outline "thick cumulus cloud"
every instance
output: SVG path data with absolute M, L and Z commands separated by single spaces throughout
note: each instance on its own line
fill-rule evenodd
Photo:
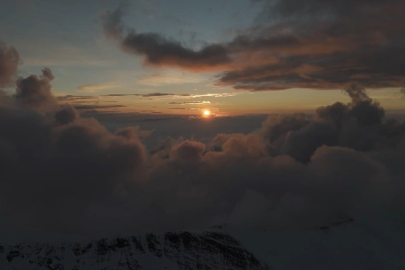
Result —
M 316 110 L 314 120 L 309 120 L 305 115 L 299 114 L 288 116 L 281 116 L 274 118 L 270 118 L 264 123 L 262 128 L 259 133 L 268 143 L 269 151 L 274 154 L 287 154 L 302 162 L 308 162 L 316 149 L 322 145 L 347 147 L 361 151 L 370 151 L 378 145 L 381 146 L 390 143 L 394 144 L 398 143 L 398 139 L 391 138 L 391 133 L 400 124 L 394 120 L 386 121 L 384 117 L 385 113 L 384 109 L 378 103 L 367 96 L 365 89 L 355 85 L 352 85 L 345 90 L 352 100 L 349 104 L 345 104 L 338 102 L 329 106 L 321 107 Z
M 17 82 L 16 96 L 15 94 L 16 101 L 26 106 L 34 108 L 41 110 L 51 110 L 57 105 L 54 97 L 51 93 L 51 86 L 50 82 L 55 78 L 49 68 L 43 68 L 41 76 L 31 75 L 26 78 L 20 78 Z
M 83 226 L 86 222 L 90 222 L 92 214 L 89 210 L 90 206 L 108 202 L 108 205 L 119 204 L 131 183 L 142 180 L 146 159 L 146 151 L 139 138 L 143 133 L 138 129 L 118 130 L 116 134 L 110 133 L 94 119 L 82 119 L 78 112 L 69 104 L 59 105 L 51 92 L 52 72 L 45 67 L 41 76 L 32 75 L 16 81 L 16 94 L 0 101 L 0 187 L 0 210 L 5 222 L 1 224 L 35 229 L 74 232 L 90 231 L 95 224 Z M 107 226 L 100 230 L 105 232 Z
M 133 29 L 126 31 L 121 21 L 122 7 L 113 12 L 106 13 L 103 21 L 104 31 L 107 37 L 118 40 L 122 51 L 143 56 L 146 64 L 158 66 L 170 66 L 199 72 L 222 70 L 217 84 L 221 86 L 232 86 L 236 89 L 255 91 L 276 90 L 291 88 L 333 89 L 346 87 L 352 83 L 357 83 L 369 88 L 400 87 L 404 85 L 405 55 L 405 20 L 403 14 L 405 4 L 400 0 L 380 1 L 376 0 L 346 1 L 333 0 L 326 3 L 316 0 L 307 1 L 289 0 L 283 1 L 264 0 L 255 2 L 264 9 L 256 19 L 256 24 L 227 43 L 205 45 L 199 50 L 193 50 L 184 46 L 180 42 L 174 41 L 153 33 L 138 33 Z
M 43 69 L 43 75 L 17 79 L 16 94 L 0 101 L 0 211 L 4 224 L 18 228 L 27 228 L 40 231 L 105 235 L 141 231 L 204 228 L 208 226 L 228 223 L 232 225 L 267 229 L 276 228 L 314 228 L 349 217 L 355 220 L 388 219 L 405 228 L 405 221 L 402 214 L 405 207 L 405 165 L 405 124 L 385 117 L 383 108 L 368 96 L 364 89 L 358 86 L 348 87 L 346 91 L 352 100 L 349 104 L 338 103 L 318 108 L 313 119 L 300 114 L 270 117 L 263 123 L 262 128 L 247 134 L 219 134 L 208 144 L 192 140 L 167 138 L 151 151 L 147 151 L 141 139 L 151 134 L 136 127 L 121 128 L 112 133 L 94 119 L 81 117 L 71 105 L 58 103 L 52 95 L 50 85 L 53 76 L 49 69 Z

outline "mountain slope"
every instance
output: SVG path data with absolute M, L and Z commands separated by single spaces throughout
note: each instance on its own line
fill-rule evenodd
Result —
M 43 270 L 47 269 L 58 270 L 88 270 L 155 269 L 235 269 L 250 269 L 255 270 L 268 269 L 268 267 L 257 260 L 254 255 L 242 248 L 237 240 L 224 232 L 216 231 L 207 231 L 199 233 L 182 232 L 178 233 L 166 233 L 162 235 L 150 234 L 140 237 L 130 237 L 110 239 L 102 239 L 85 243 L 63 243 L 59 244 L 39 243 L 24 243 L 12 245 L 0 245 L 0 269 L 5 270 L 9 269 L 22 270 Z

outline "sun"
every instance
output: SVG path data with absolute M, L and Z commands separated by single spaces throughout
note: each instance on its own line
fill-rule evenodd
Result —
M 204 116 L 207 117 L 211 115 L 211 112 L 208 110 L 204 110 L 203 113 Z

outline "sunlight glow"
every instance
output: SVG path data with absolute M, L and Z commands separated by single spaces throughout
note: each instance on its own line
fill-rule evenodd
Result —
M 204 116 L 207 117 L 211 115 L 211 112 L 208 110 L 204 110 L 203 113 Z

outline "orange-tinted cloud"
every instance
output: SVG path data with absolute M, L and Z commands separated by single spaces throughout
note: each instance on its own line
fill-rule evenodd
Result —
M 405 42 L 402 38 L 405 32 L 405 19 L 398 10 L 405 10 L 405 4 L 398 0 L 379 1 L 375 0 L 347 1 L 330 1 L 326 5 L 317 0 L 304 1 L 290 0 L 276 2 L 263 0 L 265 7 L 257 19 L 258 23 L 229 42 L 207 45 L 196 51 L 186 47 L 178 42 L 153 33 L 138 33 L 134 30 L 125 33 L 121 20 L 122 8 L 104 15 L 104 31 L 107 36 L 118 41 L 121 49 L 125 52 L 142 56 L 146 65 L 173 67 L 198 72 L 222 71 L 216 85 L 231 86 L 236 89 L 254 91 L 277 90 L 296 88 L 333 89 L 343 88 L 353 83 L 358 83 L 366 87 L 377 88 L 402 86 L 405 79 L 405 48 Z

